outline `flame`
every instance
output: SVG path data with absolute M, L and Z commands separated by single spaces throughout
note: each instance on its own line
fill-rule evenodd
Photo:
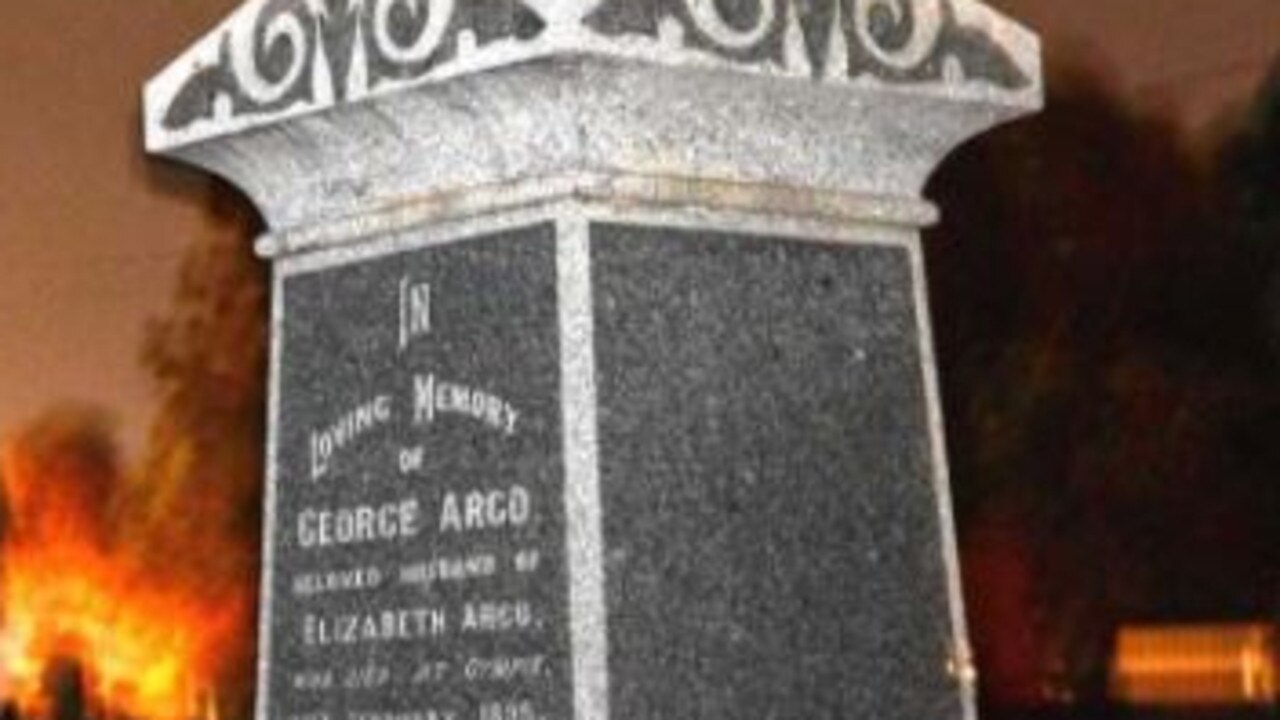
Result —
M 121 716 L 159 720 L 191 720 L 202 715 L 220 668 L 220 648 L 233 634 L 244 630 L 245 607 L 214 587 L 202 588 L 168 579 L 147 554 L 158 536 L 132 520 L 127 502 L 120 502 L 121 483 L 109 453 L 72 431 L 49 442 L 42 436 L 21 438 L 0 448 L 0 478 L 8 511 L 0 560 L 0 697 L 16 704 L 24 718 L 48 718 L 54 713 L 58 690 L 49 688 L 48 672 L 58 661 L 76 663 L 87 716 Z

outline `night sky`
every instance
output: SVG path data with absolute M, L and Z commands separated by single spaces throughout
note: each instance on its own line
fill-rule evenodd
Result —
M 0 264 L 10 272 L 0 291 L 0 435 L 61 401 L 93 402 L 115 414 L 126 448 L 137 449 L 150 412 L 149 382 L 137 360 L 147 319 L 166 309 L 180 257 L 190 243 L 214 230 L 196 178 L 142 157 L 137 100 L 143 82 L 232 9 L 234 0 L 42 0 L 0 3 L 0 97 L 5 99 L 0 131 Z M 1051 62 L 1076 59 L 1110 68 L 1118 91 L 1136 105 L 1171 114 L 1190 131 L 1205 136 L 1247 99 L 1280 47 L 1280 3 L 1270 0 L 999 0 L 991 2 L 1042 33 Z

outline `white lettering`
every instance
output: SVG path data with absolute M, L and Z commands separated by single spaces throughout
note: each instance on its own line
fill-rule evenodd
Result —
M 441 415 L 453 415 L 465 417 L 475 420 L 490 428 L 510 436 L 515 434 L 520 413 L 511 403 L 496 395 L 477 388 L 438 379 L 434 374 L 414 377 L 414 425 L 434 423 Z
M 331 424 L 317 431 L 312 431 L 310 440 L 311 472 L 311 480 L 317 480 L 328 473 L 333 455 L 366 434 L 380 426 L 389 423 L 392 417 L 392 398 L 387 395 L 382 395 L 359 405 L 341 416 Z
M 447 628 L 447 618 L 444 610 L 433 607 L 411 607 L 367 613 L 354 613 L 325 616 L 307 613 L 302 617 L 302 642 L 306 646 L 350 645 L 415 640 L 438 637 L 444 634 Z
M 504 490 L 474 491 L 463 493 L 447 492 L 441 502 L 439 528 L 443 532 L 455 532 L 522 527 L 528 524 L 532 513 L 530 492 L 522 486 L 516 485 Z
M 310 573 L 300 573 L 293 578 L 292 587 L 294 595 L 302 597 L 351 591 L 375 589 L 381 585 L 384 579 L 382 571 L 374 566 Z
M 531 629 L 535 625 L 533 609 L 530 603 L 524 601 L 468 602 L 464 608 L 462 627 L 463 632 L 488 633 L 496 633 Z
M 495 682 L 531 681 L 542 677 L 549 669 L 546 655 L 531 655 L 522 656 L 470 657 L 464 665 L 464 675 L 469 681 Z
M 404 566 L 400 569 L 399 577 L 401 584 L 428 586 L 438 582 L 447 582 L 454 583 L 491 577 L 497 573 L 497 559 L 493 554 L 484 553 L 474 555 L 455 557 L 438 557 L 427 561 Z
M 299 513 L 297 523 L 297 537 L 300 547 L 307 548 L 346 545 L 414 537 L 420 532 L 420 511 L 419 502 L 415 497 L 375 506 L 367 505 L 330 509 L 308 508 Z
M 401 279 L 399 305 L 400 320 L 399 347 L 402 352 L 414 338 L 429 334 L 432 329 L 432 286 L 427 283 L 414 283 L 406 277 Z

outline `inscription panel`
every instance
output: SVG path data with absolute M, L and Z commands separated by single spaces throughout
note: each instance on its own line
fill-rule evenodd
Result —
M 265 625 L 269 634 L 265 713 L 273 720 L 561 720 L 571 717 L 554 231 L 543 225 L 284 277 L 281 283 L 283 314 L 276 457 L 273 558 Z
M 906 247 L 820 244 L 766 237 L 598 224 L 591 229 L 598 384 L 601 488 L 609 633 L 610 707 L 618 718 L 795 718 L 956 719 L 964 713 L 960 692 L 948 669 L 952 638 L 942 538 L 935 492 L 911 257 Z

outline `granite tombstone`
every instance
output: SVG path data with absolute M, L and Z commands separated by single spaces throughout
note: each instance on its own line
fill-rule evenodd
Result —
M 1039 107 L 1040 75 L 1036 38 L 973 0 L 251 0 L 146 88 L 147 147 L 227 176 L 257 203 L 272 230 L 257 245 L 275 268 L 259 715 L 274 720 L 523 720 L 660 718 L 971 717 L 973 672 L 965 637 L 918 232 L 935 214 L 918 192 L 948 150 L 981 130 Z

